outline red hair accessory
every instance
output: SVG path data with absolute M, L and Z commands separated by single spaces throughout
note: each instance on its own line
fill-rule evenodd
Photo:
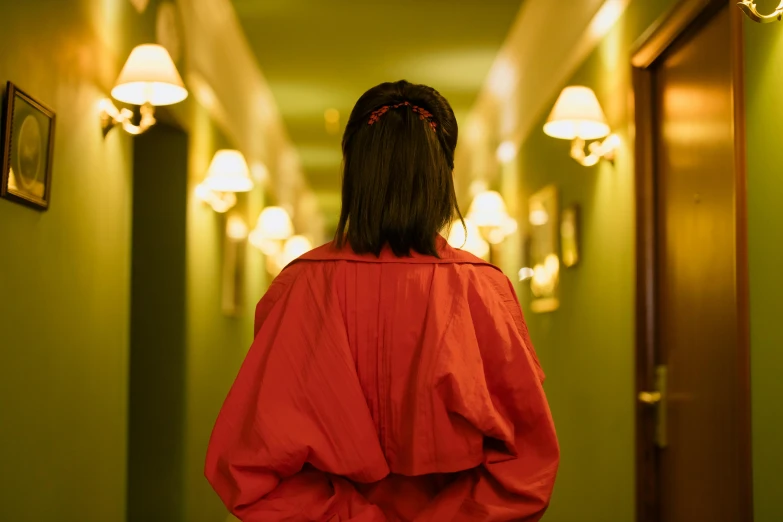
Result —
M 406 101 L 395 105 L 389 105 L 383 106 L 373 112 L 369 120 L 368 125 L 372 125 L 379 120 L 381 116 L 382 116 L 391 109 L 396 109 L 403 106 L 411 107 L 411 110 L 415 113 L 419 114 L 419 119 L 428 122 L 428 123 L 434 132 L 437 126 L 436 122 L 432 120 L 433 116 L 429 111 L 420 107 L 413 105 L 409 102 Z

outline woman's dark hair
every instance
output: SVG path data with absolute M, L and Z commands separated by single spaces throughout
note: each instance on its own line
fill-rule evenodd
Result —
M 453 180 L 454 156 L 458 134 L 458 126 L 452 109 L 446 99 L 431 87 L 409 83 L 403 80 L 374 87 L 361 96 L 351 113 L 342 142 L 344 165 L 342 185 L 342 208 L 335 243 L 341 249 L 347 242 L 356 253 L 372 253 L 377 256 L 387 244 L 398 257 L 410 255 L 412 250 L 421 254 L 437 256 L 436 235 L 448 226 L 455 217 L 462 219 L 458 206 Z

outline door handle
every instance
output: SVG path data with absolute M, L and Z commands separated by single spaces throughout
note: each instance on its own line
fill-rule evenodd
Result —
M 659 447 L 664 449 L 667 445 L 667 408 L 668 404 L 667 397 L 667 369 L 665 365 L 660 365 L 655 368 L 655 391 L 643 391 L 639 393 L 638 400 L 645 405 L 655 408 L 655 444 Z
M 655 405 L 660 402 L 662 398 L 662 394 L 656 391 L 654 392 L 640 392 L 638 397 L 640 402 L 649 405 Z

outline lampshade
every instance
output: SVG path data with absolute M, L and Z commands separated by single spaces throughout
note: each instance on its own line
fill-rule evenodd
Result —
M 282 251 L 278 260 L 278 267 L 283 268 L 298 258 L 312 249 L 312 244 L 307 237 L 300 235 L 294 235 L 286 241 Z
M 210 189 L 217 192 L 246 192 L 252 190 L 253 185 L 248 166 L 243 155 L 239 151 L 223 149 L 216 152 L 209 167 L 204 184 Z
M 489 245 L 482 237 L 476 225 L 469 219 L 464 219 L 465 227 L 459 220 L 452 223 L 447 241 L 452 247 L 467 251 L 480 258 L 484 258 L 489 252 Z
M 283 241 L 289 238 L 293 235 L 293 225 L 290 217 L 286 210 L 280 207 L 271 206 L 264 209 L 259 216 L 256 229 L 261 236 L 266 239 L 276 241 Z
M 544 127 L 544 132 L 548 135 L 555 138 L 570 140 L 576 139 L 593 140 L 602 138 L 610 134 L 610 129 L 595 94 L 590 88 L 582 86 L 569 86 L 562 91 Z
M 468 218 L 478 227 L 502 227 L 507 223 L 508 215 L 505 203 L 501 195 L 495 191 L 485 191 L 476 195 L 472 203 L 468 213 Z
M 111 93 L 114 98 L 122 102 L 135 105 L 141 105 L 148 103 L 156 106 L 169 105 L 183 101 L 188 95 L 183 82 L 167 50 L 160 45 L 144 44 L 134 48 L 124 66 Z

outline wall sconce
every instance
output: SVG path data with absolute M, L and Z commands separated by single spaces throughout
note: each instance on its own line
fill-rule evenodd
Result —
M 284 250 L 284 242 L 292 236 L 294 232 L 291 219 L 287 211 L 281 207 L 271 206 L 266 208 L 260 213 L 255 229 L 249 233 L 249 242 L 264 253 L 268 257 L 276 256 Z
M 619 139 L 616 135 L 612 134 L 596 96 L 592 89 L 582 86 L 569 86 L 562 91 L 544 127 L 544 132 L 551 137 L 572 141 L 571 152 L 571 157 L 584 166 L 592 166 L 597 164 L 602 158 L 610 161 L 614 160 L 616 150 L 619 144 Z M 589 155 L 585 151 L 586 141 L 597 140 L 607 138 L 602 141 L 594 141 L 588 145 Z
M 229 217 L 226 224 L 226 236 L 230 241 L 237 242 L 241 242 L 248 238 L 248 228 L 245 222 L 239 217 L 234 215 Z
M 509 235 L 513 233 L 517 230 L 517 222 L 508 214 L 505 203 L 501 195 L 495 191 L 485 191 L 476 195 L 473 201 L 466 217 L 477 227 L 481 235 L 491 244 L 499 244 Z
M 242 309 L 245 263 L 244 265 L 245 251 L 245 240 L 248 234 L 248 226 L 237 214 L 228 216 L 226 223 L 223 257 L 222 309 L 225 315 L 236 316 Z
M 250 175 L 249 169 L 244 157 L 239 151 L 223 149 L 216 152 L 210 164 L 205 180 L 196 187 L 196 196 L 201 200 L 212 207 L 216 212 L 223 213 L 227 211 L 236 204 L 236 192 L 249 192 L 254 185 Z
M 267 258 L 267 266 L 269 271 L 274 275 L 278 274 L 289 264 L 301 256 L 313 249 L 311 241 L 307 237 L 300 235 L 294 235 L 285 241 L 285 243 L 278 255 Z
M 459 221 L 455 221 L 451 224 L 447 240 L 448 244 L 455 248 L 464 250 L 478 257 L 483 259 L 489 254 L 490 246 L 482 237 L 477 226 L 468 218 L 464 218 L 464 228 L 463 223 Z
M 138 125 L 132 123 L 133 111 L 125 108 L 119 110 L 109 98 L 101 100 L 101 122 L 105 136 L 115 125 L 121 125 L 124 130 L 133 135 L 141 134 L 155 124 L 154 107 L 179 103 L 189 96 L 183 82 L 167 50 L 163 46 L 152 44 L 144 44 L 134 48 L 124 66 L 111 93 L 112 98 L 124 103 L 140 106 L 140 121 Z
M 737 4 L 740 9 L 753 21 L 759 23 L 770 23 L 783 20 L 783 1 L 777 6 L 774 12 L 768 15 L 762 15 L 757 9 L 755 2 L 751 0 L 743 0 Z
M 291 219 L 287 211 L 281 207 L 272 206 L 264 209 L 259 216 L 256 227 L 249 235 L 249 242 L 261 251 L 266 257 L 267 269 L 274 277 L 278 274 L 290 263 L 313 248 L 312 244 L 307 237 L 300 235 L 295 235 Z

